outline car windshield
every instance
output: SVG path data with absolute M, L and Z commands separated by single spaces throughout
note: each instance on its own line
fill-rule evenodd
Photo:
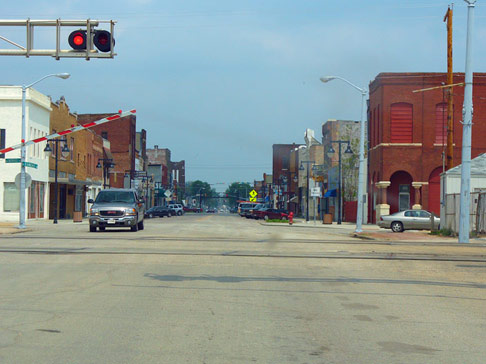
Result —
M 134 195 L 132 192 L 124 191 L 103 191 L 98 194 L 98 195 L 95 201 L 95 203 L 134 203 L 135 201 Z

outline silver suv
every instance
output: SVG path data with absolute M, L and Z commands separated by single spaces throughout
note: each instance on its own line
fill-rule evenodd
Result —
M 172 211 L 173 211 L 175 215 L 180 216 L 184 214 L 184 212 L 182 204 L 173 203 L 169 203 L 171 204 L 168 204 L 168 208 Z
M 89 199 L 88 202 L 93 204 L 90 210 L 89 223 L 89 228 L 90 232 L 96 232 L 97 227 L 100 231 L 104 231 L 106 227 L 130 227 L 131 231 L 144 230 L 144 206 L 143 201 L 139 199 L 136 191 L 131 189 L 107 189 L 99 192 L 95 200 Z

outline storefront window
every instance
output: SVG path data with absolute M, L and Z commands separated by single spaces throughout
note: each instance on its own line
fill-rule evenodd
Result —
M 11 182 L 5 182 L 4 185 L 4 211 L 7 212 L 19 212 L 20 196 L 19 190 L 16 186 L 15 183 Z

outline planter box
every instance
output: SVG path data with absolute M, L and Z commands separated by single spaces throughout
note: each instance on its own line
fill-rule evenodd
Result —
M 82 217 L 82 212 L 80 211 L 74 211 L 73 214 L 73 222 L 82 222 L 83 218 Z
M 324 214 L 323 224 L 332 224 L 332 214 Z

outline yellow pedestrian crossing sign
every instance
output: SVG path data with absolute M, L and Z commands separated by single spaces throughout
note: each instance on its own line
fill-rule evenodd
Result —
M 256 202 L 257 201 L 256 196 L 259 194 L 253 189 L 254 190 L 250 191 L 249 196 L 250 194 L 250 199 L 248 199 L 252 202 Z

